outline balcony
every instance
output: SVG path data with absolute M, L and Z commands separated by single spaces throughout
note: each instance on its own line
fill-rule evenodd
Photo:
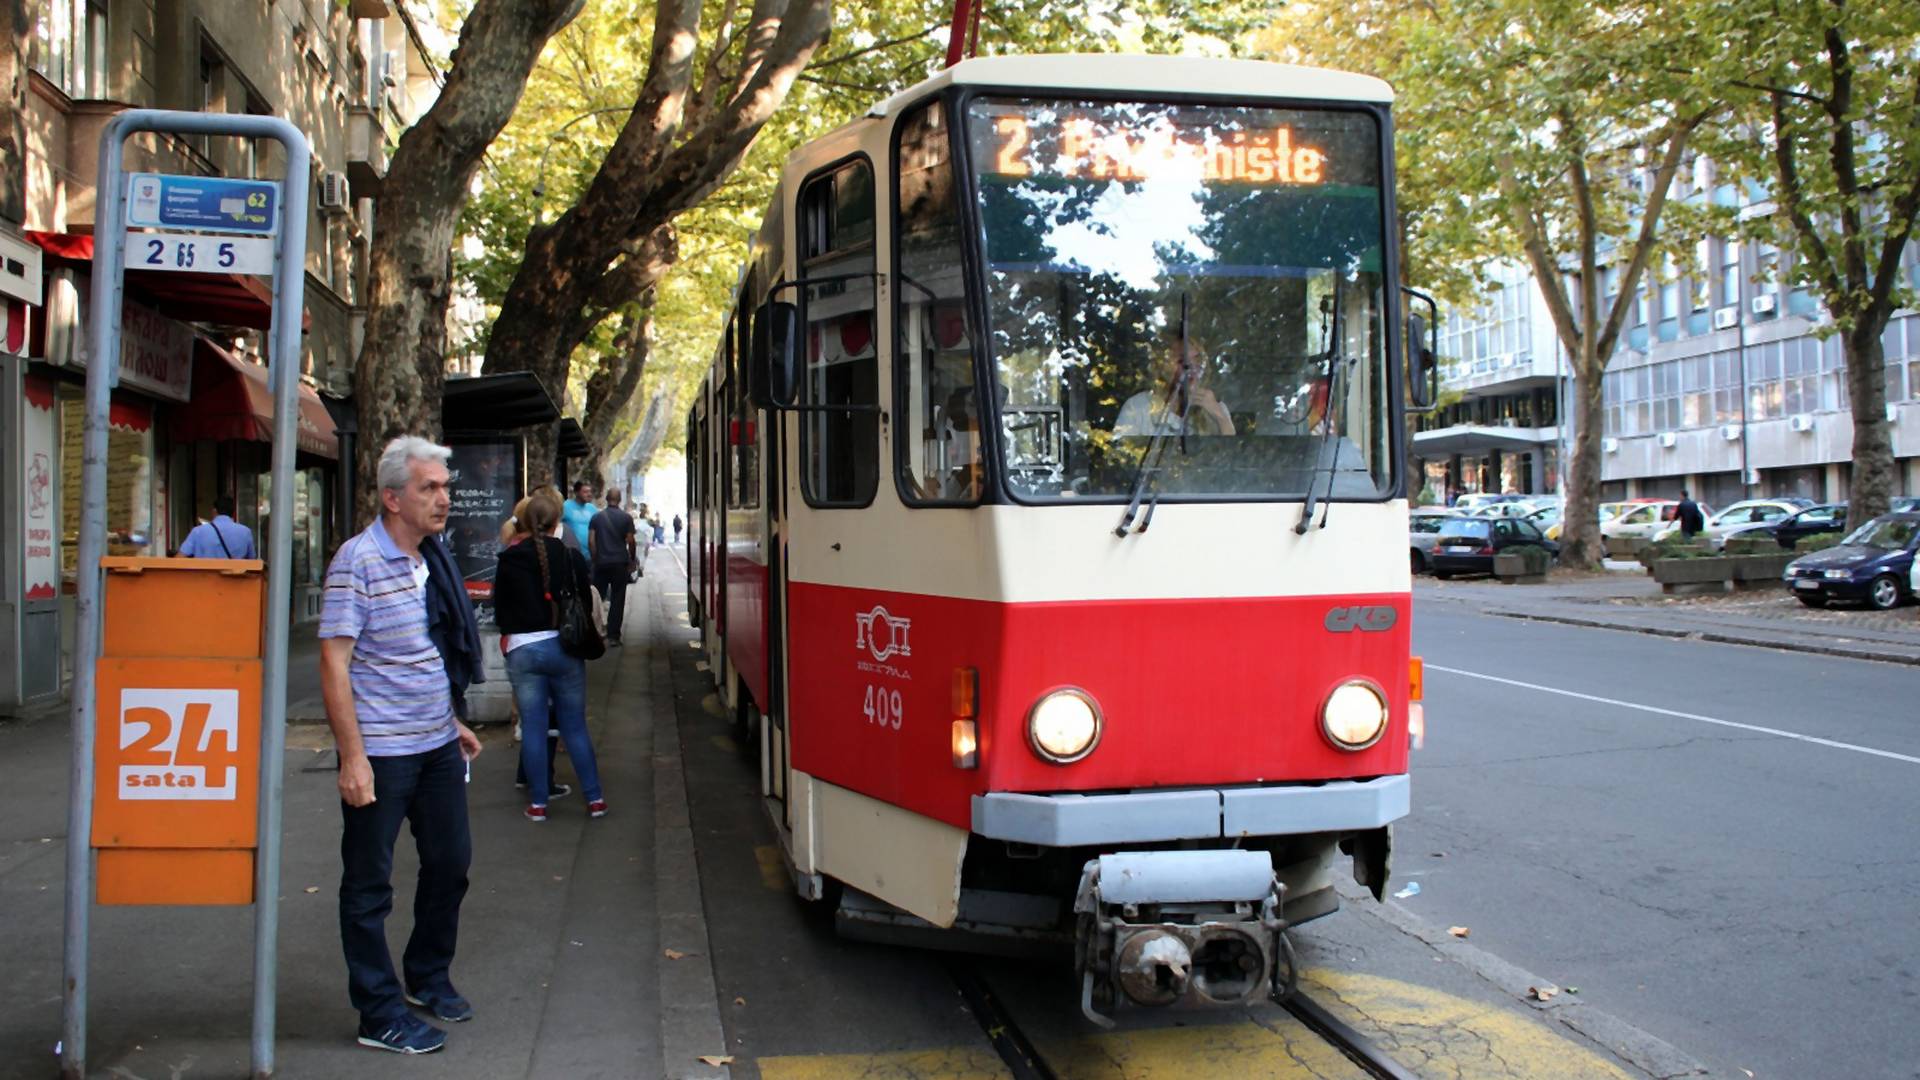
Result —
M 348 145 L 348 176 L 352 190 L 360 195 L 370 195 L 376 192 L 387 171 L 389 155 L 386 132 L 375 108 L 357 104 L 349 110 L 347 127 Z

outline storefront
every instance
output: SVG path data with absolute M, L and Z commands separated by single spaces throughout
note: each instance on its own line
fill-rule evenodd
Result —
M 107 551 L 115 555 L 165 555 L 174 551 L 222 493 L 236 497 L 238 519 L 255 529 L 263 550 L 274 526 L 269 510 L 273 405 L 265 367 L 232 350 L 268 324 L 269 305 L 260 282 L 223 275 L 170 275 L 151 279 L 128 273 L 121 325 L 120 385 L 112 392 L 107 449 Z M 16 665 L 0 679 L 0 708 L 57 695 L 70 672 L 84 429 L 91 238 L 29 232 L 47 258 L 47 271 L 38 286 L 40 317 L 9 324 L 0 412 L 8 436 L 0 441 L 7 543 L 0 548 L 0 644 Z M 326 557 L 339 540 L 327 528 L 338 466 L 338 442 L 328 410 L 312 389 L 301 385 L 293 519 L 293 618 L 317 619 Z

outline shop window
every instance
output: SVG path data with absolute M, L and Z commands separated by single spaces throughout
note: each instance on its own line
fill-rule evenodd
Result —
M 976 393 L 974 361 L 966 315 L 965 277 L 960 254 L 961 231 L 945 104 L 935 100 L 902 120 L 898 153 L 899 183 L 896 198 L 899 282 L 896 319 L 901 456 L 899 481 L 906 501 L 913 503 L 973 504 L 982 496 L 981 408 Z
M 113 556 L 145 556 L 159 553 L 153 532 L 155 470 L 151 408 L 141 403 L 117 400 L 111 403 L 106 458 L 106 554 Z M 73 394 L 60 396 L 60 476 L 63 580 L 75 581 L 81 520 L 83 444 L 86 407 L 76 387 Z
M 803 277 L 811 282 L 802 290 L 804 371 L 799 402 L 812 408 L 801 413 L 802 493 L 811 506 L 864 506 L 872 501 L 878 478 L 878 356 L 874 299 L 874 188 L 870 164 L 858 158 L 813 178 L 800 190 L 798 223 L 803 246 Z

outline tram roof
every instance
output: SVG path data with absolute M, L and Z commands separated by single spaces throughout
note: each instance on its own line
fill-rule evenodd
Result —
M 1364 74 L 1252 60 L 1129 54 L 1053 54 L 970 58 L 878 103 L 867 115 L 880 117 L 949 85 L 987 86 L 1047 90 L 1122 90 L 1144 94 L 1213 94 L 1258 98 L 1331 100 L 1386 103 L 1393 99 L 1393 90 L 1385 81 Z

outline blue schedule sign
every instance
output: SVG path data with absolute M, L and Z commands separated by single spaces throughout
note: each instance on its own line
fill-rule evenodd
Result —
M 273 236 L 279 231 L 280 184 L 275 181 L 145 173 L 130 175 L 126 224 L 132 226 Z

